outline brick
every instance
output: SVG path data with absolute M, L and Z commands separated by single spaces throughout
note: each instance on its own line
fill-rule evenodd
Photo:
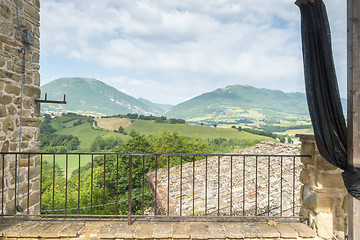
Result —
M 155 224 L 153 232 L 153 238 L 156 239 L 164 239 L 171 238 L 172 234 L 172 224 L 170 223 L 159 223 L 159 222 Z
M 116 239 L 120 238 L 123 239 L 130 239 L 134 238 L 135 234 L 135 233 L 137 230 L 138 227 L 139 229 L 140 224 L 134 223 L 130 225 L 129 226 L 126 222 L 122 222 L 118 228 L 115 234 L 114 234 Z
M 245 233 L 244 232 L 239 226 L 239 224 L 235 223 L 226 223 L 228 224 L 224 224 L 226 236 L 229 239 L 240 239 L 245 237 Z
M 41 232 L 45 231 L 46 229 L 52 225 L 52 223 L 50 222 L 38 222 L 40 223 L 35 223 L 33 226 L 26 229 L 22 232 L 22 237 L 33 238 L 37 238 L 39 237 Z
M 275 227 L 280 234 L 282 238 L 298 238 L 298 232 L 288 224 L 286 223 L 278 223 Z
M 152 223 L 141 223 L 143 224 L 139 224 L 139 226 L 136 230 L 134 236 L 134 238 L 139 239 L 151 239 L 152 237 L 153 230 L 154 228 L 154 224 Z
M 255 223 L 242 223 L 238 225 L 239 229 L 240 227 L 244 233 L 246 238 L 261 238 L 262 236 L 262 234 L 259 229 L 256 225 Z
M 207 239 L 208 237 L 208 228 L 206 224 L 204 223 L 194 223 L 190 224 L 189 232 L 191 240 L 192 239 Z
M 59 233 L 59 237 L 66 238 L 78 238 L 79 236 L 79 231 L 84 227 L 85 223 L 79 222 L 73 221 L 75 222 L 72 222 L 68 225 Z
M 315 231 L 306 225 L 301 223 L 293 223 L 289 225 L 293 226 L 291 227 L 293 228 L 298 232 L 299 236 L 299 237 L 306 238 L 312 238 L 316 236 L 317 235 L 316 231 Z
M 208 239 L 225 239 L 226 237 L 225 229 L 222 223 L 208 223 Z
M 104 239 L 111 239 L 115 238 L 115 234 L 117 230 L 120 226 L 121 225 L 117 222 L 112 222 L 107 224 L 106 224 L 102 226 L 99 230 L 98 234 L 97 234 L 99 238 Z
M 79 232 L 80 235 L 84 235 L 86 237 L 90 237 L 90 235 L 92 235 L 97 234 L 99 230 L 103 225 L 107 224 L 107 222 L 99 221 L 100 222 L 94 221 L 90 222 L 86 222 L 85 225 Z
M 175 239 L 189 239 L 189 226 L 188 224 L 180 223 L 174 223 L 173 226 L 172 238 Z
M 21 237 L 21 233 L 26 229 L 33 225 L 34 223 L 31 221 L 25 221 L 17 224 L 12 227 L 7 229 L 3 232 L 3 236 L 6 237 L 13 238 L 17 238 Z
M 59 233 L 66 227 L 69 225 L 59 222 L 54 221 L 52 224 L 45 229 L 43 231 L 39 232 L 39 237 L 44 238 L 57 238 L 59 237 Z
M 262 238 L 280 238 L 280 233 L 276 230 L 275 226 L 271 226 L 267 223 L 258 223 L 256 224 L 260 232 L 261 232 Z

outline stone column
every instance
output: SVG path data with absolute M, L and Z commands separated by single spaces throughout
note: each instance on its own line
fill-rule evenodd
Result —
M 334 233 L 339 232 L 342 236 L 347 230 L 347 193 L 341 175 L 342 171 L 329 163 L 321 156 L 316 145 L 314 135 L 302 135 L 296 135 L 299 137 L 302 144 L 301 149 L 301 154 L 312 156 L 308 158 L 302 158 L 302 170 L 300 176 L 300 180 L 303 185 L 301 189 L 301 193 L 300 199 L 302 206 L 300 211 L 300 215 L 310 217 L 310 226 L 317 230 L 319 236 L 326 239 L 332 239 Z
M 34 33 L 34 46 L 31 46 L 33 56 L 24 44 L 18 27 L 16 13 L 16 0 L 0 0 L 0 152 L 5 154 L 0 154 L 0 199 L 5 199 L 3 205 L 1 200 L 0 214 L 16 214 L 15 203 L 16 196 L 15 191 L 17 184 L 15 180 L 15 174 L 17 171 L 15 165 L 19 159 L 16 159 L 15 155 L 8 155 L 7 152 L 19 152 L 20 124 L 20 118 L 21 106 L 23 107 L 22 118 L 21 152 L 38 152 L 40 143 L 39 120 L 40 111 L 39 104 L 35 103 L 35 99 L 39 99 L 40 93 L 39 56 L 39 31 L 40 17 L 39 12 L 40 4 L 39 0 L 19 0 L 19 17 L 20 23 L 23 29 L 29 30 Z M 26 211 L 28 199 L 27 188 L 30 187 L 30 195 L 29 202 L 32 213 L 39 210 L 39 198 L 40 194 L 39 173 L 39 159 L 32 156 L 29 162 L 27 156 L 22 156 L 20 160 L 19 195 L 19 200 L 16 204 L 23 206 Z M 25 60 L 26 60 L 25 72 L 23 80 L 23 97 L 21 100 L 22 70 L 22 60 L 23 54 L 20 50 L 26 48 Z M 30 165 L 30 175 L 28 169 L 28 165 Z M 2 192 L 2 185 L 4 189 Z

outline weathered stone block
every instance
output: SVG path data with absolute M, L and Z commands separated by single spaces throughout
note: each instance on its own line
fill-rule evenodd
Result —
M 8 132 L 12 132 L 14 130 L 15 126 L 15 124 L 13 118 L 10 116 L 9 116 L 5 118 L 3 124 L 2 130 L 7 133 Z
M 318 213 L 314 220 L 316 224 L 317 231 L 319 236 L 326 239 L 332 239 L 333 229 L 333 217 L 332 213 L 328 213 L 322 212 L 323 213 Z
M 23 126 L 36 127 L 38 127 L 40 123 L 40 119 L 36 118 L 33 118 L 23 117 Z
M 315 210 L 317 205 L 317 196 L 316 192 L 312 190 L 305 186 L 302 186 L 301 191 L 301 196 L 300 200 L 302 205 L 307 207 L 308 208 L 312 210 Z
M 24 149 L 28 148 L 29 145 L 28 142 L 21 142 L 21 148 Z
M 9 201 L 13 201 L 15 197 L 15 190 L 14 189 L 10 189 L 6 192 L 8 193 L 7 196 L 7 200 Z
M 10 150 L 11 152 L 15 152 L 17 150 L 18 144 L 16 143 L 11 143 L 10 146 Z
M 27 194 L 28 190 L 28 186 L 27 182 L 22 182 L 21 184 L 20 182 L 19 188 L 19 192 L 22 194 Z
M 11 94 L 20 95 L 21 90 L 20 87 L 19 87 L 12 85 L 6 85 L 5 90 L 6 93 Z
M 0 14 L 3 18 L 7 19 L 11 19 L 12 14 L 10 9 L 6 4 L 2 3 L 0 5 Z
M 2 117 L 6 117 L 7 115 L 6 107 L 2 105 L 0 107 L 0 119 Z
M 306 186 L 310 186 L 311 178 L 310 174 L 309 174 L 308 170 L 303 169 L 300 174 L 300 182 L 304 184 Z
M 34 163 L 34 159 L 32 158 L 31 157 L 29 161 L 26 157 L 26 159 L 21 159 L 20 164 L 21 167 L 23 167 L 27 168 L 28 165 L 32 166 Z
M 7 106 L 7 110 L 9 115 L 13 115 L 17 114 L 17 110 L 14 105 L 10 104 Z
M 33 167 L 32 169 L 31 167 L 30 175 L 30 179 L 33 179 L 39 176 L 40 176 L 40 168 L 38 167 Z
M 36 191 L 32 193 L 31 193 L 29 201 L 30 202 L 30 206 L 32 206 L 38 204 L 40 200 L 40 191 Z
M 34 107 L 33 109 L 34 100 L 32 99 L 26 98 L 28 99 L 24 99 L 23 104 L 23 108 L 25 109 L 29 109 L 33 111 Z
M 334 170 L 338 169 L 338 168 L 331 164 L 326 160 L 319 154 L 317 154 L 315 160 L 316 158 L 316 165 L 317 169 L 322 170 Z
M 7 140 L 5 141 L 4 141 L 1 147 L 1 152 L 9 152 L 9 141 Z
M 12 102 L 12 97 L 8 95 L 0 95 L 0 104 L 5 105 L 6 105 Z
M 24 94 L 24 96 L 28 96 L 34 98 L 34 99 L 38 99 L 40 96 L 40 89 L 39 87 L 31 86 L 24 86 L 23 92 Z
M 329 174 L 325 172 L 326 173 L 320 173 L 316 175 L 316 186 L 320 188 L 325 188 L 340 189 L 344 189 L 345 187 L 342 178 L 340 174 Z

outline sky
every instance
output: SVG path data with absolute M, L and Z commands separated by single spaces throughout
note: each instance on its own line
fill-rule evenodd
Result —
M 250 85 L 259 88 L 277 89 L 286 92 L 305 92 L 304 81 L 300 29 L 300 12 L 293 0 L 114 0 L 45 0 L 41 2 L 40 15 L 40 62 L 41 86 L 60 77 L 82 77 L 95 78 L 125 93 L 137 98 L 142 97 L 156 103 L 175 105 L 204 93 L 235 84 Z M 332 34 L 333 51 L 341 96 L 346 98 L 346 0 L 325 0 Z

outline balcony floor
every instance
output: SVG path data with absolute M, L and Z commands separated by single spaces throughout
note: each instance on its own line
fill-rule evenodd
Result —
M 56 220 L 32 219 L 6 218 L 4 217 L 0 219 L 0 238 L 3 239 L 50 239 L 75 239 L 79 238 L 86 239 L 319 239 L 314 231 L 304 224 L 300 223 L 278 222 L 221 222 L 217 221 L 213 222 L 165 221 L 158 221 L 136 220 L 129 226 L 125 220 L 110 220 L 78 219 L 66 220 L 58 219 Z

